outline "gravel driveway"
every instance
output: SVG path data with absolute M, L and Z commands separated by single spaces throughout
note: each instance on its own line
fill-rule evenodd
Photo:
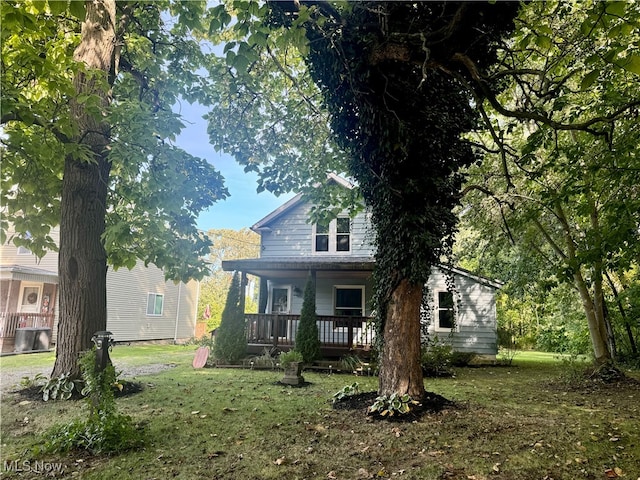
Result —
M 52 367 L 49 366 L 45 367 L 15 368 L 8 369 L 4 367 L 0 373 L 0 393 L 4 394 L 16 390 L 20 388 L 20 381 L 25 377 L 33 378 L 39 373 L 47 377 L 50 375 Z M 150 364 L 137 366 L 119 365 L 116 364 L 116 370 L 121 372 L 120 377 L 124 379 L 132 379 L 136 377 L 153 374 L 175 367 L 175 364 L 159 364 Z

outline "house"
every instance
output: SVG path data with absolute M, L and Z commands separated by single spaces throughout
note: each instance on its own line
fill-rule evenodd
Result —
M 107 327 L 117 342 L 153 341 L 162 340 L 177 341 L 194 337 L 195 331 L 199 282 L 177 283 L 165 280 L 162 270 L 152 265 L 146 267 L 140 262 L 131 270 L 124 268 L 115 271 L 110 269 L 107 274 Z M 40 350 L 49 348 L 50 343 L 55 343 L 58 314 L 58 252 L 49 252 L 40 260 L 25 248 L 8 243 L 0 246 L 0 342 L 3 352 Z M 50 233 L 55 242 L 59 241 L 59 231 L 55 229 Z
M 328 358 L 341 356 L 354 350 L 370 348 L 373 338 L 371 299 L 373 292 L 374 249 L 369 217 L 366 212 L 361 212 L 351 219 L 346 212 L 327 224 L 313 224 L 309 222 L 311 205 L 300 193 L 250 228 L 261 235 L 261 254 L 259 258 L 223 261 L 223 269 L 258 276 L 260 280 L 259 314 L 246 314 L 249 353 L 261 353 L 267 345 L 285 349 L 293 347 L 302 304 L 302 294 L 309 274 L 314 280 L 316 291 L 316 310 L 323 355 Z M 448 269 L 454 278 L 455 288 L 452 293 L 447 289 L 447 268 L 434 268 L 427 284 L 431 308 L 428 335 L 450 342 L 455 350 L 471 352 L 494 359 L 497 352 L 497 340 L 495 294 L 499 284 L 459 268 Z M 331 174 L 329 180 L 347 188 L 354 188 L 348 181 Z

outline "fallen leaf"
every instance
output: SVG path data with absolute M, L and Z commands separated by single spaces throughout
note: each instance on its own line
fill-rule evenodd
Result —
M 282 456 L 274 461 L 274 464 L 279 465 L 285 464 L 286 460 L 285 456 Z
M 614 468 L 615 473 L 619 476 L 623 476 L 624 474 L 623 470 L 621 468 L 617 467 Z
M 191 414 L 194 415 L 198 414 L 201 412 L 199 411 L 195 410 L 197 411 L 192 411 Z
M 609 441 L 614 442 L 616 442 L 620 440 L 620 438 L 618 437 L 611 437 L 610 436 Z
M 493 472 L 495 473 L 499 473 L 500 471 L 500 467 L 501 463 L 496 463 L 492 468 Z
M 31 403 L 31 401 L 25 400 L 22 401 L 18 403 L 19 406 L 23 406 L 27 405 Z
M 618 478 L 618 474 L 612 469 L 606 469 L 604 473 L 605 473 L 606 478 Z
M 370 477 L 370 473 L 364 468 L 359 468 L 357 474 L 358 472 L 358 476 L 362 478 L 368 478 Z
M 331 471 L 327 474 L 327 478 L 331 480 L 333 480 L 337 479 L 337 475 L 335 471 Z

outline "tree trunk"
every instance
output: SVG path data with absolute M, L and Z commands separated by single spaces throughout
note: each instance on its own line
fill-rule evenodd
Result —
M 71 153 L 65 159 L 61 206 L 59 267 L 60 297 L 56 358 L 52 378 L 70 372 L 75 378 L 80 374 L 78 360 L 80 354 L 91 347 L 91 337 L 97 331 L 106 330 L 106 277 L 107 267 L 106 254 L 102 239 L 105 228 L 106 200 L 111 164 L 107 161 L 109 138 L 109 126 L 102 117 L 90 114 L 82 104 L 72 99 L 70 103 L 72 114 L 78 126 L 77 144 L 89 150 L 90 162 Z M 86 71 L 78 72 L 74 81 L 77 96 L 84 93 L 99 97 L 102 108 L 106 110 L 110 103 L 110 93 L 105 86 L 114 72 L 117 60 L 115 27 L 116 13 L 115 0 L 95 0 L 85 2 L 86 18 L 82 25 L 81 41 L 74 54 L 74 59 L 84 64 Z
M 379 395 L 408 394 L 413 398 L 418 399 L 424 395 L 424 384 L 420 360 L 420 307 L 423 289 L 422 285 L 410 283 L 406 278 L 393 290 L 387 311 L 383 334 L 384 342 L 380 358 Z
M 609 351 L 607 340 L 607 331 L 604 321 L 603 310 L 596 307 L 596 303 L 591 296 L 587 286 L 579 270 L 574 275 L 575 284 L 580 294 L 583 306 L 587 320 L 596 363 L 600 364 L 608 362 L 612 359 L 610 349 Z

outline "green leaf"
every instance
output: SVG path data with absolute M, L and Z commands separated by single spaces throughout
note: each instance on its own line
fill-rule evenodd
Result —
M 82 21 L 84 21 L 86 12 L 85 5 L 84 1 L 71 1 L 69 5 L 69 10 L 71 14 L 76 17 Z
M 621 17 L 624 16 L 626 9 L 626 2 L 622 1 L 614 1 L 612 2 L 607 2 L 605 10 L 607 14 Z
M 631 55 L 626 59 L 618 64 L 621 66 L 621 67 L 630 72 L 640 75 L 640 55 Z
M 69 3 L 67 0 L 49 0 L 48 4 L 52 15 L 56 16 L 63 14 L 67 11 Z M 76 2 L 71 2 L 74 3 Z
M 551 38 L 545 35 L 542 35 L 537 37 L 535 41 L 536 45 L 545 50 L 550 49 L 552 46 L 552 42 Z
M 581 83 L 581 90 L 587 90 L 598 78 L 600 73 L 600 69 L 595 69 L 588 73 L 583 79 Z

